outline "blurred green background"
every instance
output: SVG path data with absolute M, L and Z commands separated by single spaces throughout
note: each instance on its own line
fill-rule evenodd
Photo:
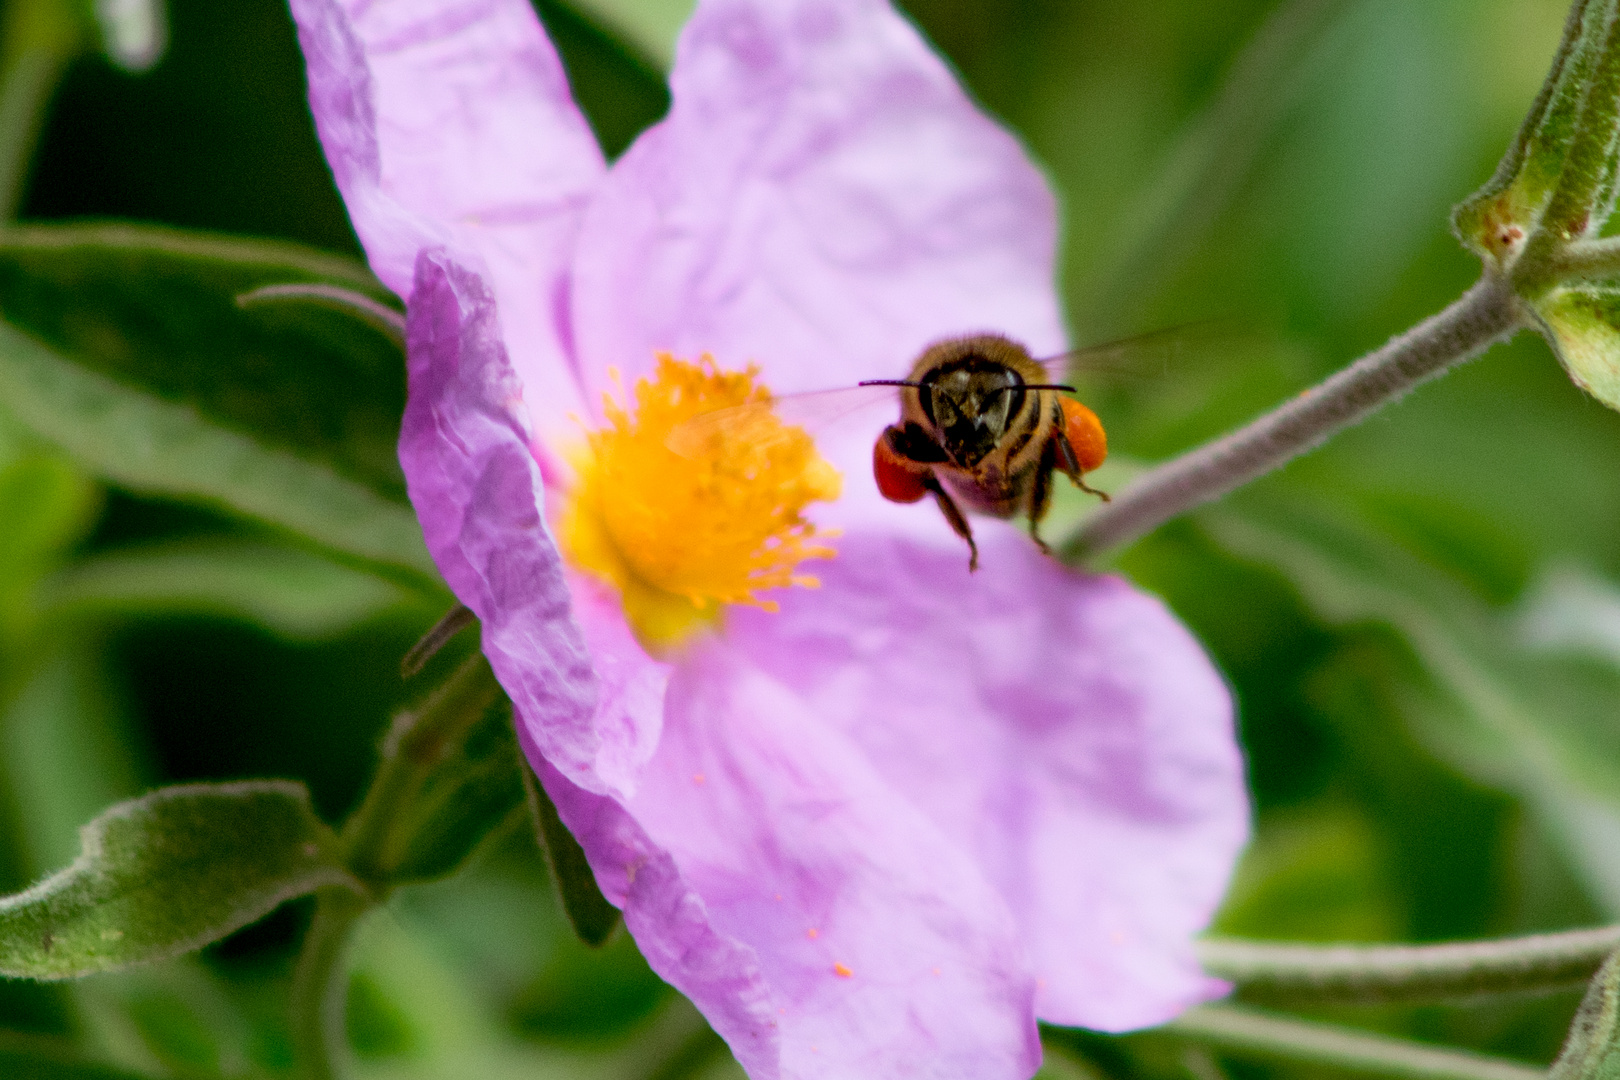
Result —
M 1116 567 L 1167 598 L 1216 656 L 1239 698 L 1260 829 L 1218 926 L 1228 934 L 1324 941 L 1427 941 L 1518 933 L 1620 920 L 1620 418 L 1576 391 L 1539 340 L 1526 333 L 1222 504 L 1167 527 L 1115 558 Z M 1543 77 L 1566 11 L 1562 0 L 1159 0 L 912 0 L 904 9 L 1048 170 L 1066 208 L 1062 284 L 1078 343 L 1210 320 L 1237 331 L 1196 335 L 1151 366 L 1086 386 L 1119 460 L 1098 482 L 1117 487 L 1131 466 L 1188 448 L 1298 391 L 1458 296 L 1479 271 L 1447 231 L 1448 209 L 1487 178 Z M 221 512 L 122 491 L 8 421 L 0 401 L 0 887 L 13 892 L 74 857 L 77 827 L 110 802 L 171 781 L 258 776 L 303 778 L 331 821 L 357 800 L 389 714 L 431 681 L 401 683 L 398 658 L 450 602 L 433 588 L 372 575 Z M 738 1075 L 715 1037 L 648 972 L 625 935 L 597 953 L 572 940 L 531 839 L 519 828 L 497 841 L 459 878 L 402 892 L 364 934 L 351 993 L 350 1033 L 365 1077 L 674 1077 Z M 313 135 L 292 24 L 279 0 L 170 0 L 168 52 L 142 75 L 90 54 L 72 63 L 51 103 L 21 207 L 24 221 L 114 217 L 297 242 L 353 258 L 360 253 Z M 63 1039 L 138 1072 L 189 1077 L 281 1075 L 291 1064 L 280 1001 L 308 904 L 293 904 L 196 958 L 58 987 L 0 981 L 0 1047 Z M 616 154 L 668 105 L 661 75 L 683 7 L 660 0 L 536 0 L 605 148 Z M 1317 1010 L 1335 1020 L 1545 1063 L 1555 1054 L 1576 999 L 1570 995 L 1458 1005 Z M 1185 1076 L 1178 1044 L 1161 1034 L 1113 1038 L 1054 1031 L 1052 1075 Z M 401 373 L 374 358 L 375 397 L 399 401 Z M 1292 1070 L 1221 1059 L 1238 1076 Z

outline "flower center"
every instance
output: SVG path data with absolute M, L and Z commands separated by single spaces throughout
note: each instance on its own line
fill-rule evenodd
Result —
M 748 604 L 774 611 L 776 604 L 756 598 L 756 591 L 794 585 L 816 587 L 817 579 L 794 572 L 801 560 L 831 557 L 835 552 L 820 541 L 830 537 L 801 516 L 807 502 L 838 498 L 841 479 L 802 429 L 782 423 L 771 409 L 769 391 L 755 383 L 756 369 L 722 373 L 708 354 L 693 365 L 660 353 L 654 378 L 635 383 L 633 413 L 604 393 L 605 424 L 569 455 L 578 477 L 558 524 L 561 549 L 572 564 L 610 583 L 620 592 L 627 618 L 643 644 L 656 651 L 677 644 L 699 628 L 714 622 L 726 604 Z

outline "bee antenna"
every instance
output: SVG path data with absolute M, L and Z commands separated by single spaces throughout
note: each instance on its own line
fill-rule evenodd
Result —
M 915 381 L 903 380 L 864 380 L 858 383 L 859 386 L 899 386 L 917 388 L 921 388 L 921 384 Z
M 1064 384 L 1018 384 L 997 388 L 999 393 L 1016 389 L 1023 390 L 1057 390 L 1072 393 L 1077 392 L 1075 387 Z

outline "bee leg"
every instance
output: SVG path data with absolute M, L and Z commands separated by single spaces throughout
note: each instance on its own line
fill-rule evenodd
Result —
M 1086 493 L 1097 496 L 1104 502 L 1111 502 L 1111 496 L 1107 493 L 1091 487 L 1085 483 L 1078 459 L 1072 446 L 1065 435 L 1060 431 L 1052 440 L 1057 450 L 1057 464 L 1077 488 Z
M 965 516 L 951 497 L 930 473 L 923 485 L 932 493 L 939 508 L 954 532 L 966 541 L 970 549 L 969 572 L 976 572 L 978 565 L 978 551 L 970 526 Z
M 1049 509 L 1052 493 L 1052 476 L 1055 465 L 1053 447 L 1049 444 L 1035 468 L 1032 478 L 1028 502 L 1029 535 L 1044 554 L 1051 555 L 1051 550 L 1039 534 L 1040 523 Z

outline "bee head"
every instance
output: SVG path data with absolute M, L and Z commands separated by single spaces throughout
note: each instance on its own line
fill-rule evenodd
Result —
M 1025 381 L 1015 369 L 982 355 L 971 352 L 935 367 L 920 380 L 917 389 L 921 409 L 938 434 L 944 449 L 961 467 L 972 468 L 995 449 L 1006 434 L 1010 421 L 1019 414 L 1024 405 Z

